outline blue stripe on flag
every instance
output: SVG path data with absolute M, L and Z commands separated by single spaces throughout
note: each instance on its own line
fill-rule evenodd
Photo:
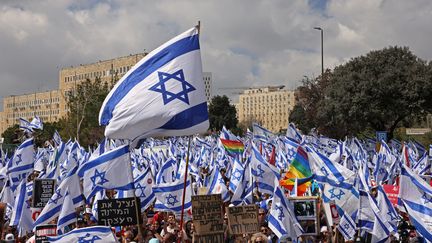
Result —
M 61 225 L 69 221 L 70 220 L 75 218 L 75 220 L 77 216 L 75 212 L 72 213 L 58 220 L 57 225 Z
M 166 123 L 162 126 L 159 128 L 164 129 L 170 130 L 185 129 L 194 126 L 208 120 L 207 102 L 202 103 L 187 109 L 179 113 L 174 116 Z
M 125 146 L 115 150 L 113 150 L 106 153 L 93 160 L 86 163 L 79 169 L 78 174 L 81 178 L 84 176 L 85 171 L 86 171 L 95 167 L 101 164 L 106 163 L 129 152 L 129 146 Z
M 100 123 L 102 125 L 107 125 L 112 117 L 112 113 L 115 107 L 137 84 L 141 82 L 151 74 L 155 71 L 174 59 L 182 55 L 192 51 L 200 49 L 198 35 L 194 35 L 182 39 L 168 46 L 150 58 L 126 77 L 124 81 L 117 87 L 106 104 L 105 104 L 103 112 L 101 116 Z

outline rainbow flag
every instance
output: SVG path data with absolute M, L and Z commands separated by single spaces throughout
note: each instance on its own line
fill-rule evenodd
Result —
M 291 191 L 294 189 L 295 181 L 297 177 L 297 195 L 303 195 L 311 184 L 311 180 L 313 175 L 310 168 L 307 154 L 301 146 L 298 146 L 296 155 L 291 163 L 288 171 L 285 175 L 283 179 L 280 180 L 280 185 L 286 188 Z
M 244 145 L 242 141 L 233 134 L 227 129 L 223 126 L 220 136 L 220 140 L 222 144 L 228 153 L 229 154 L 233 156 L 243 153 L 244 149 Z
M 243 153 L 244 149 L 244 145 L 241 141 L 235 140 L 231 140 L 220 138 L 222 144 L 226 150 L 227 152 L 232 153 Z

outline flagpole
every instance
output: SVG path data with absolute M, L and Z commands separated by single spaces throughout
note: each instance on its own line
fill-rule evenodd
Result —
M 184 177 L 184 184 L 182 198 L 181 214 L 180 223 L 180 227 L 179 232 L 184 232 L 182 231 L 183 223 L 184 212 L 185 196 L 186 192 L 187 176 L 189 160 L 190 147 L 191 143 L 191 137 L 193 136 L 189 136 L 188 143 L 187 153 L 186 158 L 186 163 Z M 179 238 L 177 242 L 180 243 L 184 234 L 181 233 Z
M 130 159 L 131 157 L 131 153 L 130 148 L 129 146 L 129 160 L 130 164 L 129 169 L 130 169 L 133 181 L 133 194 L 135 202 L 135 207 L 137 220 L 138 234 L 139 242 L 144 242 L 143 239 L 144 236 L 142 231 L 140 222 L 141 212 L 139 207 L 138 206 L 139 202 L 137 196 L 136 198 L 135 180 L 133 177 L 132 164 Z M 130 142 L 129 141 L 129 145 L 130 147 Z M 150 171 L 151 173 L 151 170 Z

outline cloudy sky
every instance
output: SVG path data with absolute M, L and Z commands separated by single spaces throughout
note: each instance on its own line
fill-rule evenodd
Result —
M 379 49 L 392 45 L 408 46 L 417 56 L 432 61 L 432 1 L 428 0 L 250 0 L 170 0 L 146 1 L 126 0 L 1 0 L 0 8 L 0 98 L 14 94 L 22 94 L 58 88 L 58 73 L 60 68 L 75 65 L 84 64 L 145 51 L 149 51 L 178 34 L 195 25 L 200 20 L 202 25 L 201 44 L 204 71 L 213 72 L 213 91 L 217 94 L 227 94 L 235 100 L 235 94 L 229 93 L 242 91 L 226 88 L 284 84 L 289 88 L 295 88 L 303 76 L 316 77 L 321 71 L 320 46 L 320 33 L 312 27 L 319 26 L 324 29 L 324 62 L 327 69 L 374 49 Z

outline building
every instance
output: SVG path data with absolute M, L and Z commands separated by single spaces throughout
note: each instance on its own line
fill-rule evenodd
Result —
M 59 73 L 59 89 L 62 95 L 60 96 L 61 106 L 60 114 L 62 117 L 67 114 L 66 99 L 68 93 L 73 91 L 77 84 L 84 81 L 88 79 L 93 80 L 99 77 L 102 82 L 114 82 L 122 77 L 128 71 L 139 61 L 147 54 L 145 52 L 137 54 L 101 61 L 95 63 L 87 64 L 81 64 L 78 66 L 73 66 L 66 68 L 62 68 Z
M 207 103 L 210 103 L 212 96 L 213 98 L 212 83 L 212 73 L 210 72 L 203 72 L 203 78 L 205 85 L 205 94 L 207 99 Z
M 23 118 L 31 121 L 35 115 L 39 116 L 42 120 L 48 122 L 52 122 L 57 121 L 60 117 L 61 106 L 60 105 L 60 92 L 57 90 L 51 90 L 53 91 L 48 91 L 30 94 L 9 96 L 3 99 L 3 110 L 0 115 L 0 125 L 1 133 L 9 127 L 19 123 L 18 119 Z
M 239 103 L 236 105 L 239 122 L 248 125 L 253 122 L 256 122 L 266 128 L 273 132 L 279 132 L 288 128 L 288 117 L 295 104 L 295 92 L 290 90 L 285 90 L 283 86 L 268 86 L 270 87 L 256 88 L 251 88 L 243 91 L 243 92 L 239 97 Z
M 32 119 L 34 115 L 40 116 L 44 122 L 52 122 L 56 121 L 60 118 L 66 116 L 68 111 L 66 99 L 67 95 L 75 89 L 76 85 L 88 79 L 93 80 L 98 78 L 103 82 L 115 82 L 125 74 L 139 61 L 148 53 L 139 53 L 137 54 L 100 61 L 88 64 L 81 64 L 77 66 L 62 68 L 59 73 L 59 89 L 45 92 L 21 95 L 10 96 L 3 98 L 3 110 L 0 114 L 0 135 L 9 127 L 15 124 L 19 124 L 18 118 Z M 208 103 L 212 96 L 212 73 L 208 72 L 203 72 L 203 80 L 205 84 L 205 91 Z

